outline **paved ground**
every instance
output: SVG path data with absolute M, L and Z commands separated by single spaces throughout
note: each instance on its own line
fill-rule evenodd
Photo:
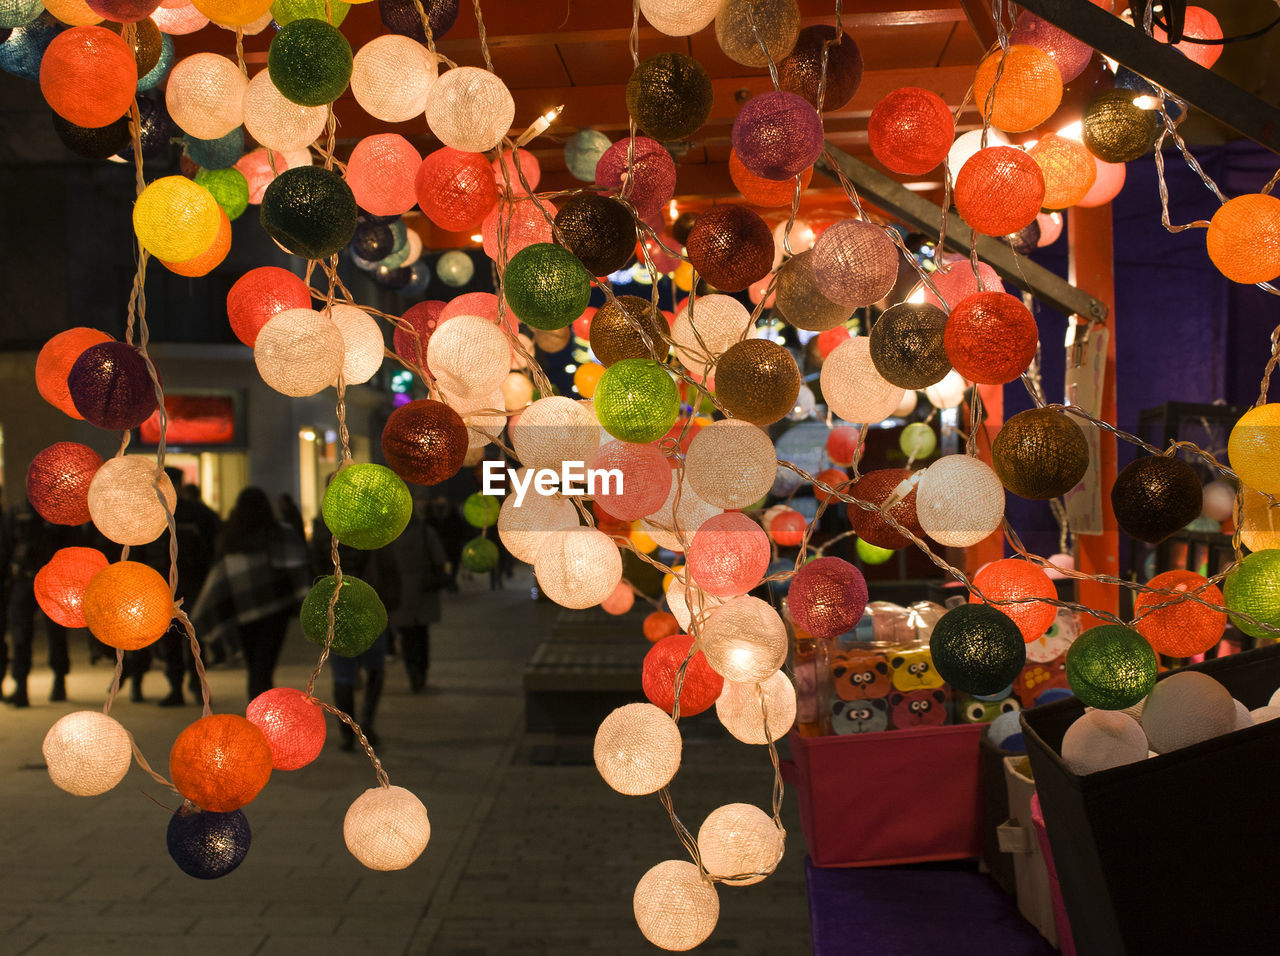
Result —
M 83 639 L 74 636 L 70 704 L 47 704 L 48 669 L 36 669 L 30 710 L 0 709 L 0 954 L 290 954 L 365 953 L 514 954 L 651 953 L 630 915 L 633 885 L 650 865 L 684 854 L 656 797 L 625 798 L 606 787 L 591 766 L 533 766 L 523 731 L 522 669 L 559 609 L 530 600 L 526 578 L 515 586 L 495 594 L 475 583 L 446 601 L 444 621 L 433 630 L 431 690 L 413 697 L 397 661 L 392 663 L 380 718 L 381 755 L 393 783 L 410 788 L 424 800 L 432 820 L 432 841 L 417 864 L 398 874 L 374 874 L 353 861 L 342 841 L 342 818 L 351 799 L 376 782 L 366 758 L 338 751 L 336 726 L 321 758 L 300 772 L 278 773 L 246 811 L 253 829 L 253 847 L 241 868 L 222 880 L 203 882 L 186 877 L 168 858 L 164 841 L 168 810 L 178 801 L 135 768 L 120 786 L 102 798 L 76 798 L 55 788 L 46 775 L 39 745 L 48 726 L 69 710 L 100 707 L 110 674 L 105 666 L 89 667 Z M 791 793 L 787 795 L 788 851 L 776 875 L 754 887 L 720 889 L 720 925 L 701 952 L 801 954 L 810 951 L 802 868 L 804 849 Z M 678 812 L 692 831 L 715 805 L 738 801 L 767 805 L 771 778 L 766 752 L 714 732 L 688 736 L 683 767 L 672 786 Z M 153 766 L 164 771 L 173 736 L 198 715 L 198 708 L 166 709 L 121 699 L 112 712 L 132 731 Z M 242 713 L 246 701 L 242 671 L 212 670 L 215 710 Z M 312 646 L 292 635 L 276 683 L 302 687 L 312 664 Z M 168 687 L 158 670 L 147 677 L 146 692 L 155 701 Z

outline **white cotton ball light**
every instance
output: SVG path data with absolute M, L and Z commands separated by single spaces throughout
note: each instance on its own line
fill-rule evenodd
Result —
M 698 830 L 697 847 L 703 866 L 708 873 L 729 885 L 741 886 L 759 883 L 776 869 L 785 848 L 785 834 L 767 813 L 750 804 L 734 803 L 718 807 L 707 816 Z
M 658 947 L 670 951 L 687 951 L 701 944 L 715 929 L 719 915 L 719 901 L 714 885 L 703 879 L 698 867 L 689 861 L 669 860 L 654 866 L 639 881 L 633 894 L 633 910 L 638 927 L 649 942 Z
M 1141 725 L 1131 717 L 1123 713 L 1111 711 L 1089 710 L 1066 730 L 1062 745 L 1062 758 L 1072 772 L 1082 776 L 1146 759 L 1148 752 L 1147 740 Z
M 1258 724 L 1273 720 L 1280 716 L 1280 707 L 1276 706 L 1268 705 L 1250 711 L 1249 715 L 1251 720 L 1251 724 Z
M 429 128 L 445 145 L 461 151 L 481 153 L 496 147 L 511 127 L 515 111 L 513 98 L 505 84 L 494 74 L 480 68 L 463 66 L 448 70 L 436 80 L 428 98 L 426 117 Z
M 640 0 L 639 8 L 646 21 L 658 31 L 669 36 L 684 37 L 697 33 L 712 23 L 723 0 Z
M 454 317 L 438 326 L 427 342 L 427 365 L 445 390 L 463 397 L 480 394 L 488 395 L 499 389 L 509 370 L 510 347 L 505 335 L 496 324 L 477 316 L 464 315 Z M 505 407 L 501 403 L 494 408 Z
M 703 523 L 723 510 L 703 500 L 695 491 L 686 476 L 681 482 L 673 482 L 665 503 L 654 512 L 642 519 L 642 530 L 662 547 L 681 554 L 692 541 L 694 535 Z
M 763 745 L 778 740 L 790 730 L 795 721 L 797 712 L 797 696 L 793 683 L 783 671 L 779 670 L 759 684 L 726 681 L 716 703 L 717 716 L 724 727 L 738 740 L 746 744 Z M 763 691 L 765 708 L 762 712 L 758 689 Z M 767 739 L 764 728 L 767 714 L 769 734 Z
M 254 344 L 254 358 L 259 374 L 270 387 L 287 396 L 300 397 L 315 395 L 335 382 L 343 366 L 344 356 L 343 336 L 335 322 L 321 313 L 311 309 L 289 309 L 272 317 L 260 330 Z
M 943 546 L 965 548 L 976 544 L 1000 528 L 1004 512 L 1005 498 L 1003 485 L 990 466 L 972 456 L 956 454 L 942 457 L 924 471 L 916 487 L 916 514 L 922 528 L 929 537 Z
M 90 484 L 88 495 L 88 508 L 95 527 L 110 540 L 120 545 L 139 546 L 153 541 L 166 529 L 168 520 L 165 507 L 157 496 L 157 484 L 170 513 L 176 505 L 176 493 L 169 478 L 152 458 L 139 455 L 129 455 L 110 459 L 98 468 Z
M 924 389 L 925 398 L 938 409 L 950 409 L 959 406 L 963 401 L 968 384 L 961 374 L 952 369 L 942 380 Z
M 435 56 L 424 46 L 412 38 L 396 34 L 378 36 L 366 44 L 355 54 L 350 84 L 354 98 L 365 112 L 377 119 L 393 123 L 406 122 L 424 115 L 430 93 L 439 72 Z
M 1234 730 L 1238 730 L 1253 726 L 1254 722 L 1249 708 L 1237 699 L 1232 701 L 1235 709 L 1235 723 Z
M 675 345 L 675 355 L 686 368 L 698 372 L 745 336 L 751 323 L 750 313 L 742 303 L 728 295 L 714 294 L 689 299 L 678 314 L 671 328 L 671 338 Z
M 268 71 L 264 68 L 250 80 L 243 96 L 243 121 L 247 132 L 262 146 L 274 151 L 292 151 L 307 147 L 323 133 L 327 120 L 327 108 L 323 106 L 305 106 L 294 103 L 283 96 L 271 81 Z
M 752 596 L 741 596 L 714 609 L 707 615 L 698 639 L 709 665 L 727 680 L 740 683 L 759 683 L 771 677 L 785 662 L 787 647 L 787 634 L 785 625 L 775 610 L 765 602 Z
M 429 842 L 431 830 L 426 807 L 414 794 L 401 786 L 369 788 L 351 804 L 344 818 L 343 833 L 347 848 L 358 861 L 369 869 L 381 871 L 404 870 L 419 857 Z
M 533 385 L 529 377 L 517 371 L 511 371 L 504 380 L 501 389 L 505 410 L 514 412 L 522 409 L 532 401 L 534 389 Z
M 725 601 L 694 587 L 693 606 L 690 606 L 690 592 L 685 582 L 677 578 L 672 581 L 666 592 L 666 599 L 670 612 L 676 619 L 682 630 L 687 632 L 694 615 L 695 608 L 703 616 L 713 608 L 721 606 Z
M 342 371 L 344 383 L 349 386 L 368 382 L 381 367 L 385 348 L 382 330 L 375 319 L 362 309 L 346 304 L 335 304 L 331 311 L 331 318 L 341 334 L 343 342 L 343 358 Z
M 114 788 L 126 774 L 132 762 L 132 739 L 126 729 L 115 719 L 98 711 L 85 710 L 66 714 L 52 726 L 44 738 L 42 750 L 51 780 L 61 789 L 76 796 L 97 796 Z
M 1142 716 L 1142 725 L 1151 749 L 1163 754 L 1231 732 L 1235 726 L 1236 716 L 1234 700 L 1223 685 L 1208 675 L 1194 671 L 1183 671 L 1161 680 L 1147 697 Z
M 893 412 L 891 417 L 900 418 L 904 418 L 910 416 L 916 408 L 918 403 L 918 393 L 914 390 L 906 390 L 903 395 L 903 399 Z
M 754 424 L 738 419 L 722 419 L 704 427 L 691 439 L 685 461 L 685 476 L 698 497 L 710 505 L 727 510 L 744 508 L 763 498 L 769 492 L 777 472 L 777 454 L 773 443 L 766 432 Z
M 580 403 L 564 396 L 549 396 L 535 401 L 521 412 L 519 418 L 509 429 L 512 445 L 517 457 L 524 466 L 535 469 L 551 468 L 559 471 L 564 461 L 591 462 L 601 442 L 599 425 L 592 411 Z
M 847 422 L 868 424 L 882 421 L 890 416 L 904 399 L 904 390 L 884 379 L 877 370 L 871 358 L 869 337 L 859 336 L 844 341 L 831 352 L 823 363 L 820 375 L 821 390 L 831 413 Z
M 530 488 L 520 505 L 516 506 L 516 494 L 509 494 L 503 501 L 497 521 L 498 535 L 503 544 L 515 559 L 533 565 L 543 544 L 553 532 L 579 527 L 578 512 L 570 500 L 554 496 L 543 496 Z
M 787 419 L 793 421 L 802 421 L 812 415 L 816 407 L 816 397 L 809 385 L 801 384 L 794 406 L 786 415 Z
M 608 536 L 597 529 L 584 526 L 553 532 L 547 536 L 534 559 L 534 569 L 539 588 L 553 601 L 569 609 L 582 609 L 599 604 L 611 595 L 621 580 L 622 562 L 618 548 Z
M 206 52 L 185 57 L 174 66 L 167 79 L 165 96 L 166 108 L 173 122 L 189 136 L 206 140 L 218 139 L 228 134 L 243 122 L 245 93 L 248 82 L 235 62 L 224 56 Z
M 962 167 L 982 146 L 982 129 L 976 129 L 961 134 L 957 136 L 947 155 L 947 162 L 953 182 Z M 987 128 L 987 146 L 1010 145 L 1008 138 L 1002 133 L 994 128 Z
M 1214 521 L 1223 522 L 1231 519 L 1236 495 L 1236 489 L 1226 482 L 1219 480 L 1208 482 L 1203 488 L 1202 507 L 1202 514 Z
M 602 722 L 595 737 L 593 751 L 595 766 L 607 785 L 619 793 L 636 796 L 655 792 L 668 784 L 680 767 L 682 743 L 678 727 L 669 715 L 651 703 L 631 703 L 615 709 Z

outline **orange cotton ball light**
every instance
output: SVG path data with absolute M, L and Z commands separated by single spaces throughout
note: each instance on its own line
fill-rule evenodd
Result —
M 679 670 L 694 644 L 693 636 L 677 633 L 663 638 L 656 642 L 646 655 L 643 663 L 642 684 L 645 695 L 651 703 L 670 714 L 673 710 L 675 701 L 675 681 Z M 680 717 L 687 717 L 702 713 L 711 707 L 720 695 L 725 680 L 708 665 L 704 654 L 700 650 L 693 654 L 685 671 L 680 694 Z
M 1023 559 L 1000 559 L 989 564 L 975 575 L 972 583 L 987 598 L 993 600 L 1012 600 L 1032 598 L 1056 599 L 1056 591 L 1052 581 L 1042 568 Z M 1025 603 L 992 605 L 1011 619 L 1018 627 L 1026 644 L 1041 638 L 1053 623 L 1058 609 L 1053 605 L 1036 600 Z M 970 603 L 988 603 L 974 593 L 970 595 Z
M 173 595 L 166 580 L 156 571 L 144 564 L 132 561 L 120 561 L 108 565 L 92 577 L 85 588 L 81 606 L 87 627 L 98 640 L 110 647 L 126 650 L 139 650 L 155 642 L 168 630 L 174 608 Z
M 287 687 L 277 687 L 260 694 L 249 703 L 246 712 L 246 719 L 261 731 L 269 746 L 272 756 L 272 768 L 276 770 L 295 770 L 310 764 L 321 753 L 326 737 L 326 724 L 324 712 L 317 702 L 302 691 Z
M 473 230 L 481 225 L 485 217 L 498 201 L 498 192 L 490 163 L 482 154 L 465 152 L 449 147 L 444 147 L 426 155 L 416 172 L 415 187 L 419 206 L 431 221 L 441 228 L 451 231 Z
M 64 331 L 52 337 L 42 348 L 37 357 L 35 369 L 36 386 L 41 396 L 52 405 L 76 420 L 84 420 L 70 396 L 67 384 L 67 377 L 76 361 L 88 347 L 112 340 L 111 336 L 96 329 L 85 327 L 75 327 Z
M 1042 206 L 1045 195 L 1045 180 L 1036 161 L 1021 149 L 1007 146 L 996 146 L 980 150 L 972 156 L 958 174 L 955 185 L 955 206 L 962 218 L 976 231 L 987 235 L 998 236 L 1016 233 L 1034 221 Z
M 132 50 L 117 34 L 101 26 L 78 26 L 57 35 L 49 45 L 40 63 L 40 83 L 42 95 L 56 114 L 77 126 L 96 128 L 107 126 L 125 114 L 132 106 L 138 79 L 136 61 Z
M 1142 635 L 1157 653 L 1177 658 L 1189 657 L 1206 652 L 1220 641 L 1227 625 L 1227 615 L 1188 598 L 1180 599 L 1176 596 L 1144 592 L 1137 593 L 1134 600 L 1135 629 Z M 1200 600 L 1222 607 L 1225 598 L 1220 589 L 1201 575 L 1185 570 L 1171 570 L 1158 575 L 1148 582 L 1149 587 L 1196 595 Z M 1167 607 L 1156 607 L 1168 603 Z
M 917 175 L 927 173 L 939 165 L 947 156 L 955 137 L 955 121 L 945 101 L 932 91 L 916 87 L 904 87 L 888 93 L 874 108 L 868 122 L 868 139 L 873 155 L 887 168 L 900 174 Z
M 992 125 L 1007 132 L 1020 132 L 1033 129 L 1051 117 L 1062 101 L 1063 87 L 1061 73 L 1051 57 L 1040 48 L 1023 44 L 1013 44 L 1006 53 L 998 50 L 988 55 L 979 65 L 974 81 L 974 100 L 980 112 L 985 112 L 990 95 L 990 117 Z
M 1018 378 L 1034 358 L 1038 339 L 1038 329 L 1034 318 L 1020 299 L 1001 291 L 975 293 L 955 303 L 944 328 L 944 345 L 948 359 L 955 370 L 968 380 L 978 384 L 995 385 L 1010 382 Z
M 177 262 L 159 260 L 170 272 L 186 277 L 204 277 L 225 260 L 230 250 L 232 238 L 232 233 L 230 219 L 225 211 L 219 207 L 219 227 L 215 238 L 209 247 L 195 257 Z
M 758 176 L 747 169 L 742 163 L 735 152 L 731 150 L 729 161 L 729 170 L 732 181 L 744 198 L 753 205 L 761 207 L 790 206 L 795 195 L 796 185 L 795 179 L 771 180 Z M 800 187 L 802 191 L 809 186 L 814 171 L 810 166 L 800 174 Z
M 1094 158 L 1081 142 L 1050 133 L 1043 137 L 1027 150 L 1039 167 L 1045 182 L 1044 208 L 1057 210 L 1073 206 L 1086 196 L 1096 181 L 1097 168 Z
M 674 615 L 663 611 L 654 611 L 645 618 L 642 626 L 645 638 L 651 643 L 656 643 L 669 636 L 678 634 L 680 627 L 679 623 Z
M 1215 212 L 1206 233 L 1208 254 L 1216 267 L 1231 281 L 1249 284 L 1272 281 L 1280 276 L 1280 198 L 1260 193 L 1239 196 L 1228 201 Z
M 261 729 L 246 718 L 230 714 L 214 714 L 197 720 L 182 731 L 173 745 L 170 756 L 170 778 L 181 795 L 204 810 L 225 813 L 239 809 L 253 800 L 269 780 L 273 763 L 272 749 Z
M 36 573 L 33 584 L 34 596 L 41 610 L 54 622 L 64 627 L 87 627 L 82 608 L 84 592 L 90 580 L 100 571 L 108 566 L 108 560 L 102 552 L 92 548 L 70 547 L 57 550 L 48 563 Z

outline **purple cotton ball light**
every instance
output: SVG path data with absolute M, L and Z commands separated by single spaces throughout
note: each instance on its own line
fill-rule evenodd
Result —
M 812 166 L 819 156 L 823 145 L 823 132 L 821 120 L 815 108 L 801 96 L 785 91 L 772 91 L 757 96 L 748 101 L 738 114 L 732 130 L 733 149 L 746 169 L 757 176 L 776 181 L 790 179 Z
M 898 250 L 883 228 L 863 220 L 845 220 L 830 227 L 819 237 L 813 248 L 810 260 L 811 273 L 820 292 L 833 302 L 853 308 L 864 307 L 880 300 L 890 292 L 898 277 Z
M 121 342 L 111 341 L 92 346 L 80 354 L 68 374 L 67 387 L 76 409 L 91 425 L 110 430 L 124 430 L 140 426 L 157 408 L 156 393 L 144 360 L 134 346 Z
M 1010 44 L 1022 44 L 1036 47 L 1048 54 L 1058 68 L 1064 84 L 1068 83 L 1080 76 L 1088 65 L 1093 54 L 1092 48 L 1056 26 L 1029 12 L 1024 12 L 1017 19 L 1014 30 L 1009 37 Z
M 808 633 L 818 638 L 833 638 L 851 629 L 863 615 L 868 598 L 868 589 L 863 575 L 855 566 L 837 557 L 822 557 L 811 561 L 798 571 L 792 581 L 788 595 L 788 606 L 793 620 Z
M 664 205 L 674 196 L 676 177 L 675 163 L 671 156 L 661 144 L 651 138 L 636 136 L 632 166 L 632 184 L 627 197 L 642 218 L 647 219 L 660 213 Z M 607 148 L 596 165 L 596 184 L 615 193 L 620 193 L 623 185 L 623 176 L 626 171 L 630 138 L 624 138 Z

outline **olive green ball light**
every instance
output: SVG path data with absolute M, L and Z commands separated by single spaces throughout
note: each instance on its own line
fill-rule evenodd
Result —
M 476 537 L 466 542 L 463 546 L 460 559 L 463 566 L 469 571 L 476 573 L 482 573 L 492 570 L 498 562 L 499 554 L 496 544 L 492 541 L 483 537 Z
M 522 321 L 536 330 L 553 331 L 567 327 L 585 311 L 590 300 L 591 278 L 578 257 L 568 250 L 552 243 L 536 243 L 526 247 L 510 259 L 504 278 L 504 293 L 513 313 Z
M 404 481 L 388 467 L 370 463 L 348 465 L 334 476 L 325 492 L 322 504 L 323 518 L 328 528 L 343 544 L 365 550 L 381 548 L 397 538 L 407 525 L 412 512 L 412 497 Z
M 1223 590 L 1226 606 L 1231 611 L 1246 613 L 1257 620 L 1275 626 L 1280 626 L 1280 549 L 1267 549 L 1248 554 L 1225 580 Z M 1233 615 L 1232 623 L 1248 636 L 1274 639 L 1280 636 L 1277 632 L 1268 631 Z
M 1108 623 L 1085 630 L 1070 647 L 1066 656 L 1066 673 L 1071 690 L 1083 704 L 1104 710 L 1119 710 L 1135 705 L 1149 694 L 1155 685 L 1158 665 L 1154 650 L 1136 629 Z
M 599 422 L 612 437 L 635 444 L 647 444 L 665 436 L 674 423 L 679 411 L 679 400 L 676 386 L 665 366 L 651 360 L 639 359 L 624 359 L 613 364 L 602 374 L 593 397 L 594 406 Z
M 965 693 L 977 695 L 994 694 L 1009 686 L 1021 671 L 1026 661 L 1026 645 L 1019 629 L 1007 615 L 987 604 L 967 604 L 948 610 L 938 621 L 931 633 L 929 645 L 933 663 L 939 674 L 951 686 Z
M 1086 148 L 1101 161 L 1114 164 L 1125 163 L 1139 158 L 1151 148 L 1157 135 L 1157 112 L 1141 108 L 1134 103 L 1135 93 L 1125 88 L 1104 91 L 1086 107 L 1082 117 L 1081 137 Z
M 337 100 L 347 88 L 352 74 L 353 55 L 349 42 L 337 28 L 320 19 L 304 17 L 284 25 L 272 40 L 268 53 L 268 70 L 272 83 L 286 99 L 303 106 L 322 106 Z
M 463 505 L 463 517 L 470 526 L 483 529 L 495 525 L 500 511 L 500 502 L 496 497 L 477 492 L 468 496 Z
M 344 574 L 334 609 L 334 633 L 332 651 L 342 656 L 355 657 L 368 649 L 387 626 L 388 618 L 386 609 L 373 587 L 357 578 Z M 337 583 L 333 575 L 319 578 L 304 600 L 300 616 L 304 636 L 313 643 L 322 646 L 326 643 L 328 607 Z
M 713 86 L 707 71 L 693 58 L 685 54 L 670 52 L 652 56 L 639 63 L 626 85 L 626 100 L 629 113 L 648 136 L 660 141 L 680 140 L 690 136 L 702 126 L 710 115 L 713 99 Z

